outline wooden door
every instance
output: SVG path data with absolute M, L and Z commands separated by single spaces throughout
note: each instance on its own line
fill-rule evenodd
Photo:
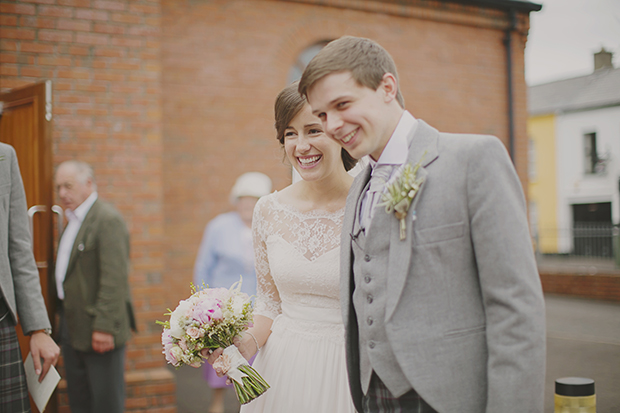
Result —
M 44 297 L 50 320 L 54 323 L 54 301 L 50 293 L 50 270 L 53 264 L 54 242 L 54 223 L 56 219 L 52 211 L 53 193 L 51 129 L 52 117 L 51 113 L 52 93 L 51 81 L 46 81 L 0 94 L 0 101 L 2 105 L 2 114 L 0 118 L 0 141 L 11 145 L 15 148 L 25 189 L 33 238 L 33 249 Z M 29 351 L 29 337 L 24 336 L 19 324 L 16 329 L 19 337 L 22 354 L 25 359 Z M 52 397 L 45 412 L 57 412 L 56 398 Z M 32 412 L 38 411 L 31 400 Z

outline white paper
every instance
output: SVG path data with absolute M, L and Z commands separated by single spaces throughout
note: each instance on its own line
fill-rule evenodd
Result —
M 39 377 L 35 372 L 32 355 L 29 353 L 24 364 L 29 392 L 39 411 L 43 412 L 53 392 L 60 380 L 60 376 L 54 366 L 52 365 L 48 371 L 43 381 L 39 383 Z

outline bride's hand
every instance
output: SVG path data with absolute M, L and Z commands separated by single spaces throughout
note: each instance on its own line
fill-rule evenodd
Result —
M 233 343 L 238 349 L 241 354 L 246 360 L 250 360 L 258 351 L 257 345 L 256 341 L 252 337 L 252 335 L 246 332 L 241 336 L 237 336 L 233 339 Z M 219 348 L 214 350 L 206 349 L 201 350 L 201 355 L 206 359 L 209 364 L 213 366 L 214 362 L 223 354 L 224 348 Z M 215 368 L 216 375 L 217 374 L 219 378 L 225 375 L 220 368 Z
M 256 340 L 253 338 L 251 334 L 246 331 L 240 336 L 236 336 L 233 340 L 233 342 L 238 349 L 241 354 L 246 360 L 250 360 L 258 351 L 257 344 Z
M 219 356 L 223 353 L 224 349 L 222 348 L 218 348 L 214 350 L 208 349 L 207 350 L 206 348 L 200 351 L 201 356 L 205 358 L 210 365 L 214 365 L 213 364 Z
M 207 362 L 212 366 L 217 359 L 223 354 L 224 348 L 219 348 L 214 350 L 208 349 L 204 349 L 200 352 L 203 357 L 206 358 Z M 221 369 L 222 368 L 213 368 L 219 378 L 225 375 Z M 226 382 L 228 384 L 233 384 L 228 378 Z

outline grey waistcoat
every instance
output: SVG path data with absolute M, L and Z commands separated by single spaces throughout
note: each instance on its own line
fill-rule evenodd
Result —
M 362 391 L 367 394 L 373 369 L 394 396 L 398 397 L 411 390 L 411 386 L 398 364 L 390 344 L 387 340 L 385 325 L 385 311 L 387 299 L 386 292 L 389 249 L 389 238 L 385 238 L 386 242 L 381 244 L 374 242 L 370 244 L 372 248 L 366 248 L 366 237 L 365 232 L 359 230 L 359 212 L 354 223 L 355 235 L 353 244 L 353 264 L 355 287 L 353 294 L 353 302 L 358 321 L 360 356 L 360 375 Z M 371 220 L 370 228 L 366 230 L 371 238 L 374 232 L 384 230 L 373 225 Z M 384 209 L 380 206 L 376 213 L 384 213 Z

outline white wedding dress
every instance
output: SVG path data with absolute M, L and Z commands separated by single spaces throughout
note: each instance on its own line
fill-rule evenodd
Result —
M 260 199 L 254 211 L 253 225 L 257 275 L 257 295 L 255 313 L 274 319 L 272 333 L 256 357 L 253 366 L 272 387 L 264 394 L 241 408 L 241 413 L 257 412 L 268 413 L 342 413 L 355 412 L 349 390 L 345 361 L 344 332 L 339 302 L 339 245 L 344 209 L 333 213 L 321 211 L 302 212 L 278 201 L 279 194 L 275 192 Z

